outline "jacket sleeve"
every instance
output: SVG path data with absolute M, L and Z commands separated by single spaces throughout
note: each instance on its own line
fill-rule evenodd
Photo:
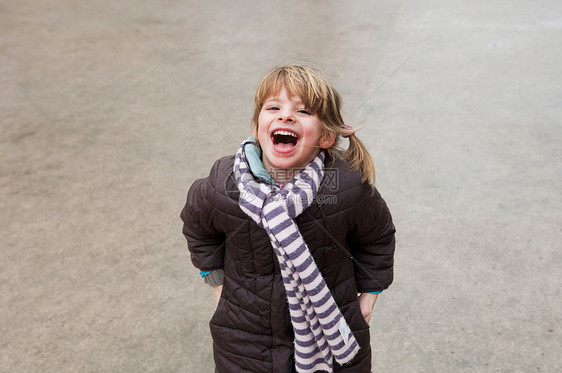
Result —
M 395 246 L 395 230 L 390 212 L 385 202 L 375 187 L 366 183 L 362 186 L 363 196 L 355 207 L 355 215 L 351 229 L 348 233 L 348 240 L 354 261 L 354 267 L 357 286 L 360 293 L 367 292 L 376 292 L 384 290 L 389 287 L 393 280 L 393 261 Z
M 207 178 L 197 180 L 193 183 L 188 192 L 186 205 L 181 212 L 180 216 L 183 221 L 183 233 L 187 240 L 192 262 L 194 266 L 203 271 L 210 271 L 216 269 L 224 268 L 224 249 L 226 238 L 224 233 L 214 223 L 216 220 L 217 211 L 214 205 L 215 186 L 213 183 L 216 179 L 216 175 L 220 160 L 213 167 L 210 174 Z

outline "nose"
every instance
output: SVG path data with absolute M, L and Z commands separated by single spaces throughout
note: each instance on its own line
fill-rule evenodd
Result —
M 280 122 L 285 122 L 290 123 L 294 122 L 294 118 L 293 117 L 290 113 L 286 112 L 280 112 L 277 119 Z

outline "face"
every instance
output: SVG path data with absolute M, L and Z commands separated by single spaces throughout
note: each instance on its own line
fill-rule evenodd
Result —
M 259 141 L 263 153 L 262 158 L 263 164 L 268 171 L 275 169 L 303 169 L 314 159 L 321 149 L 326 149 L 333 145 L 335 139 L 335 135 L 322 136 L 322 123 L 318 117 L 308 112 L 299 96 L 288 97 L 286 90 L 284 87 L 275 97 L 271 97 L 265 101 L 258 118 L 258 128 L 254 130 L 253 136 Z

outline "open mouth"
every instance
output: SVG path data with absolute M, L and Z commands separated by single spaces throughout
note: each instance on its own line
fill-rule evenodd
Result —
M 292 150 L 296 147 L 299 138 L 297 134 L 291 131 L 283 130 L 277 130 L 273 132 L 271 138 L 275 149 L 281 152 L 288 152 Z

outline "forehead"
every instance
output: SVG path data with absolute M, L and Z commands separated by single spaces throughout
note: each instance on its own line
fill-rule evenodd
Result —
M 303 101 L 299 95 L 298 93 L 294 93 L 288 92 L 284 86 L 280 87 L 276 92 L 271 92 L 269 96 L 265 100 L 266 102 L 271 101 L 288 100 L 293 102 L 302 103 Z
M 321 93 L 323 85 L 313 79 L 305 79 L 294 74 L 287 74 L 268 75 L 261 84 L 256 95 L 256 100 L 257 108 L 261 108 L 266 102 L 277 99 L 285 93 L 288 99 L 295 100 L 295 104 L 303 105 L 310 111 L 315 113 L 323 111 L 324 101 L 323 96 Z

